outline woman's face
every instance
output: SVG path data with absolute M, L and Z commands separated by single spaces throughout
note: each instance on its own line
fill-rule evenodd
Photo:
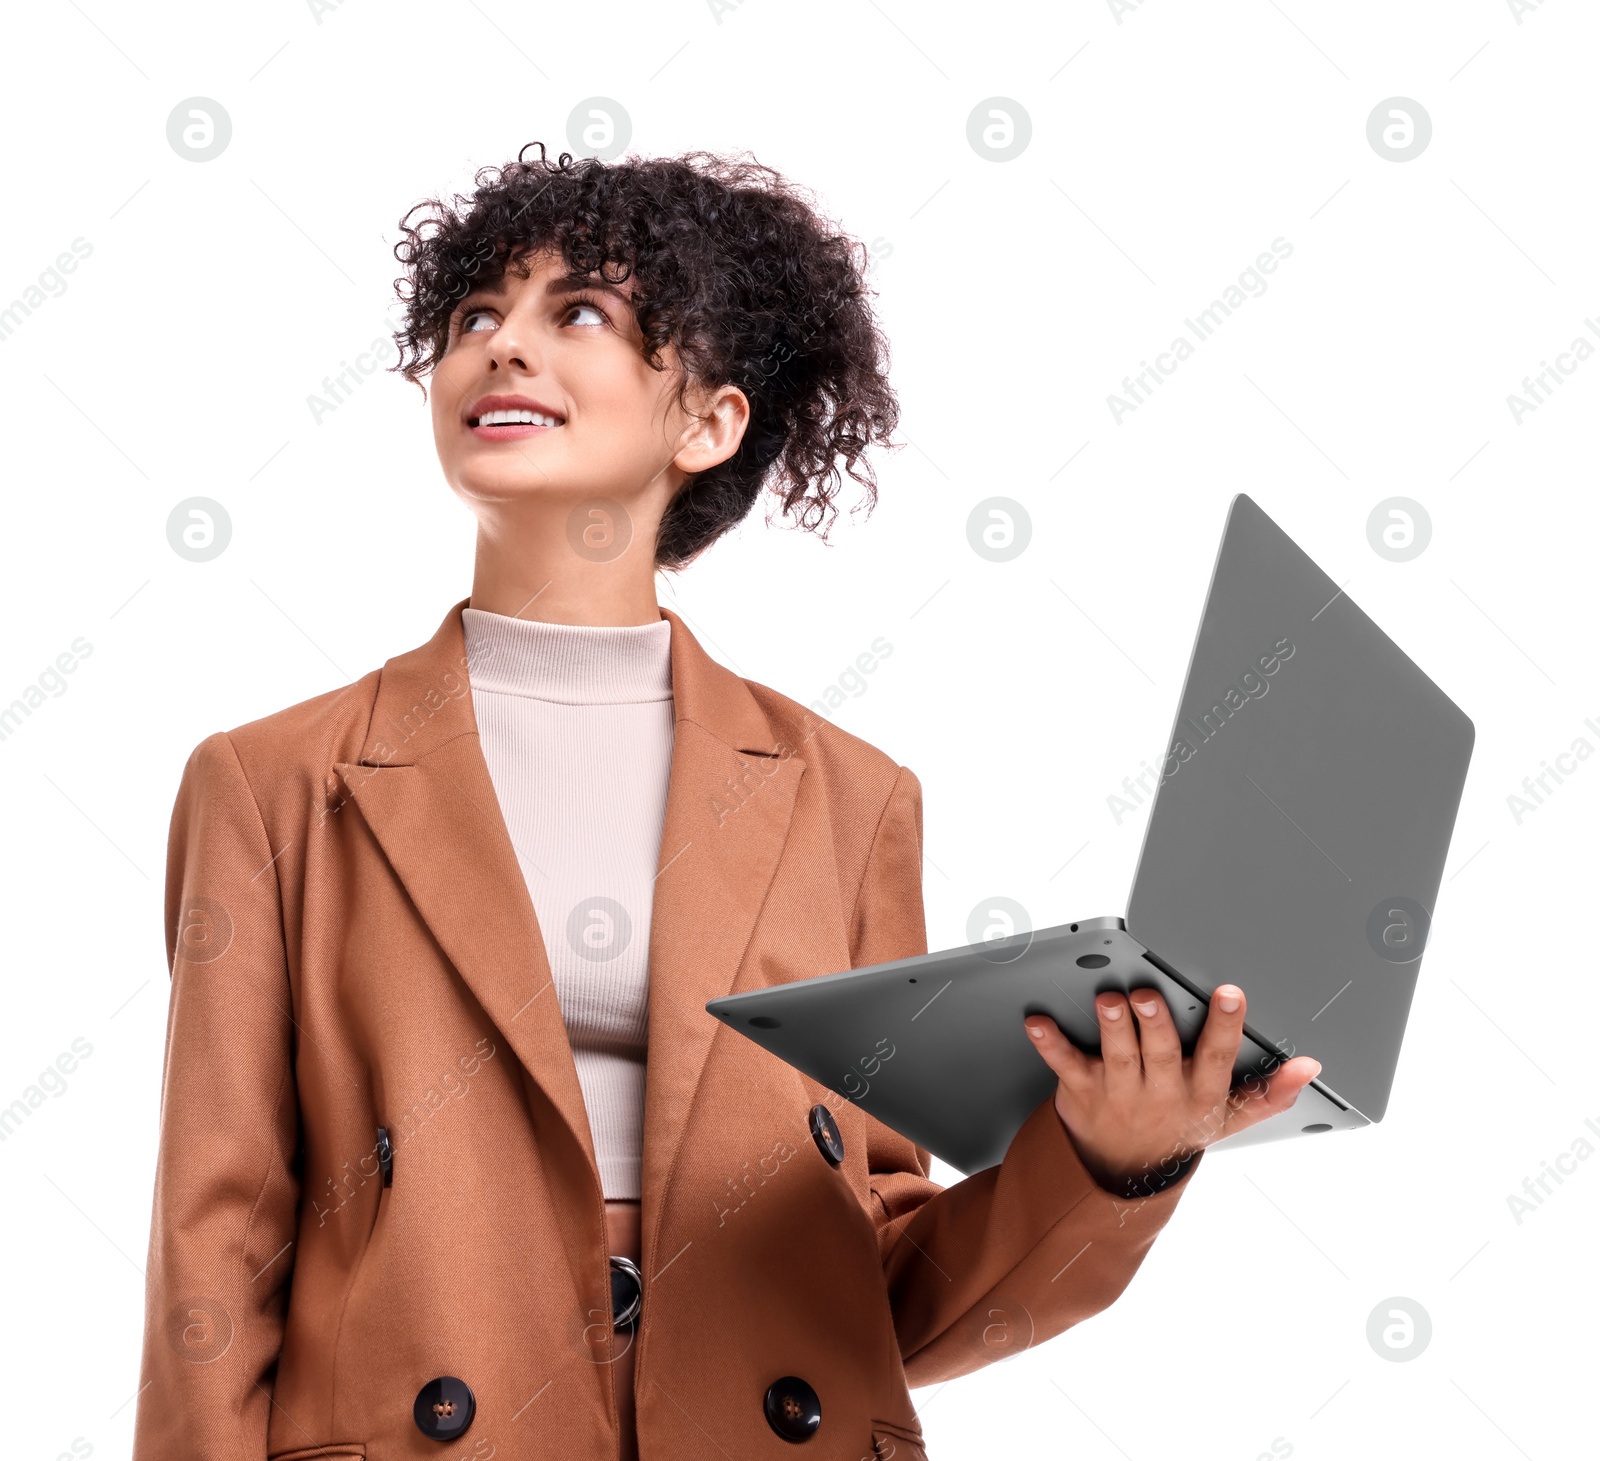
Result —
M 511 503 L 535 497 L 531 506 L 577 506 L 596 498 L 612 499 L 637 517 L 658 518 L 686 474 L 712 465 L 685 444 L 695 423 L 672 401 L 681 366 L 672 348 L 662 351 L 667 370 L 654 371 L 640 355 L 640 333 L 629 302 L 636 281 L 631 277 L 620 286 L 567 279 L 559 253 L 534 255 L 524 278 L 509 270 L 501 281 L 463 296 L 452 316 L 448 344 L 433 372 L 432 417 L 439 460 L 449 483 L 468 503 Z

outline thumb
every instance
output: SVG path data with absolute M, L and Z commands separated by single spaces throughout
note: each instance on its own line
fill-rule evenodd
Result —
M 1224 1127 L 1240 1130 L 1287 1110 L 1294 1105 L 1304 1087 L 1321 1072 L 1321 1063 L 1312 1058 L 1301 1056 L 1285 1061 L 1264 1084 L 1246 1086 L 1233 1094 L 1237 1104 L 1224 1123 Z

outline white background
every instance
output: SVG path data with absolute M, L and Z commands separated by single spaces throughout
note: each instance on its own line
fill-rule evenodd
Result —
M 440 479 L 421 394 L 381 371 L 318 423 L 306 398 L 387 329 L 399 215 L 536 138 L 566 149 L 572 109 L 598 95 L 626 110 L 636 153 L 742 149 L 815 190 L 820 206 L 871 247 L 907 448 L 876 457 L 882 505 L 821 542 L 753 516 L 661 594 L 726 665 L 809 702 L 881 634 L 893 650 L 835 718 L 916 771 L 925 789 L 929 945 L 964 944 L 970 910 L 994 894 L 1018 899 L 1039 926 L 1123 910 L 1143 814 L 1114 820 L 1106 798 L 1162 750 L 1228 500 L 1248 491 L 1476 721 L 1477 744 L 1388 1118 L 1362 1133 L 1214 1154 L 1122 1298 L 1052 1342 L 915 1397 L 934 1458 L 1036 1453 L 1101 1458 L 1405 1455 L 1554 1458 L 1592 1444 L 1600 1161 L 1588 1156 L 1520 1223 L 1507 1200 L 1600 1122 L 1588 1003 L 1598 757 L 1517 821 L 1506 798 L 1600 720 L 1593 638 L 1597 357 L 1518 422 L 1506 398 L 1600 318 L 1595 193 L 1597 15 L 1579 1 L 1313 5 L 1304 0 L 1127 6 L 749 0 L 718 17 L 702 0 L 573 7 L 351 0 L 318 19 L 298 0 L 233 7 L 83 2 L 24 7 L 7 16 L 0 304 L 20 297 L 76 238 L 93 252 L 0 342 L 7 480 L 0 706 L 22 695 L 80 635 L 93 651 L 0 745 L 8 971 L 0 1107 L 81 1037 L 93 1053 L 2 1142 L 7 1456 L 126 1455 L 134 1411 L 168 983 L 162 934 L 163 852 L 181 766 L 198 740 L 341 685 L 424 640 L 469 588 L 474 522 Z M 1293 255 L 1140 409 L 1115 421 L 1106 398 L 1280 236 Z M 192 495 L 223 503 L 235 535 L 215 561 L 192 564 L 167 545 L 168 513 Z M 1022 503 L 1033 524 L 1028 551 L 997 565 L 968 547 L 968 513 L 996 494 Z M 1396 494 L 1426 506 L 1433 539 L 1411 562 L 1389 562 L 1368 545 L 1369 511 Z M 167 144 L 168 113 L 194 95 L 220 102 L 234 130 L 219 158 L 195 164 Z M 1382 1359 L 1366 1340 L 1368 1313 L 1394 1295 L 1426 1309 L 1433 1339 L 1410 1363 Z M 1396 95 L 1421 103 L 1434 130 L 1420 157 L 1395 163 L 1368 145 L 1368 113 Z M 1028 113 L 1032 142 L 1008 163 L 968 145 L 968 115 L 995 96 Z

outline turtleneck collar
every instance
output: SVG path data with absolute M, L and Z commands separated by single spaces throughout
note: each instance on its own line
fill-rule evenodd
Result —
M 563 704 L 605 704 L 654 702 L 672 698 L 669 622 L 663 617 L 653 624 L 620 626 L 582 626 L 523 619 L 466 607 L 461 612 L 470 683 L 476 689 L 522 695 Z

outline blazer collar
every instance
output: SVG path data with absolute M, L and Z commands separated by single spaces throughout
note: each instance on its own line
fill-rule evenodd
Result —
M 358 761 L 335 763 L 347 791 L 440 947 L 558 1114 L 569 1139 L 555 1155 L 566 1179 L 593 1192 L 600 1217 L 598 1169 L 587 1114 L 537 919 L 481 748 L 468 675 L 462 619 L 465 598 L 452 607 L 429 642 L 387 661 L 380 673 L 372 716 Z M 674 707 L 674 739 L 649 938 L 648 1052 L 642 1176 L 643 1266 L 651 1274 L 659 1209 L 718 1022 L 704 1010 L 706 1002 L 730 992 L 785 844 L 804 763 L 793 747 L 778 742 L 769 720 L 744 681 L 708 656 L 677 614 L 661 608 L 669 624 Z
M 469 693 L 462 612 L 470 603 L 470 597 L 452 606 L 429 642 L 390 659 L 383 666 L 374 711 L 359 761 L 361 765 L 414 765 L 455 736 L 478 733 Z M 707 655 L 678 615 L 662 606 L 658 613 L 671 624 L 670 656 L 676 727 L 692 721 L 733 749 L 752 754 L 771 754 L 776 750 L 773 727 L 743 680 Z

